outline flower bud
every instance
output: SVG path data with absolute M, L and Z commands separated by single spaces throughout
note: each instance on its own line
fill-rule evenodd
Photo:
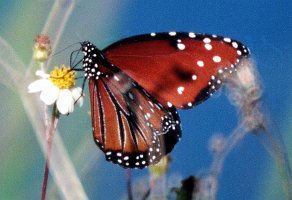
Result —
M 34 40 L 33 53 L 33 58 L 38 61 L 41 62 L 42 62 L 46 61 L 51 53 L 51 48 L 50 41 L 48 35 L 44 34 L 38 34 Z

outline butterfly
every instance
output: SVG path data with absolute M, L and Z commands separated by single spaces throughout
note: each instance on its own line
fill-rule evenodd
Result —
M 181 139 L 181 124 L 177 109 L 189 109 L 204 101 L 213 94 L 236 69 L 239 62 L 249 56 L 249 50 L 241 43 L 232 39 L 215 35 L 201 34 L 190 32 L 170 32 L 166 33 L 153 33 L 135 36 L 120 40 L 110 45 L 101 51 L 92 43 L 88 41 L 82 42 L 80 50 L 85 54 L 82 60 L 82 68 L 86 79 L 89 83 L 89 89 L 91 109 L 93 137 L 96 144 L 103 152 L 107 160 L 126 168 L 143 168 L 156 163 L 165 155 L 171 152 L 175 145 Z

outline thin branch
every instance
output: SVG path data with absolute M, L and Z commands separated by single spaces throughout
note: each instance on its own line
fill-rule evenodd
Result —
M 246 127 L 244 123 L 242 123 L 230 134 L 226 141 L 224 145 L 224 149 L 222 152 L 218 152 L 215 156 L 211 166 L 210 173 L 211 174 L 216 177 L 218 177 L 222 172 L 223 167 L 225 159 L 226 159 L 229 154 L 234 148 L 238 144 L 240 143 L 247 134 L 248 129 Z
M 255 134 L 259 140 L 275 161 L 280 175 L 283 186 L 287 199 L 291 200 L 292 198 L 292 174 L 290 165 L 286 149 L 283 141 L 281 136 L 279 132 L 271 122 L 266 117 L 266 122 L 264 128 L 262 129 L 256 130 Z
M 0 82 L 7 87 L 13 91 L 15 91 L 15 87 L 14 86 L 20 82 L 18 81 L 22 78 L 21 77 L 20 73 L 13 68 L 14 67 L 9 64 L 9 62 L 8 64 L 4 58 L 0 58 Z M 0 46 L 1 48 L 1 43 Z
M 235 106 L 237 107 L 240 113 L 241 120 L 244 124 L 248 130 L 246 130 L 255 134 L 266 149 L 275 160 L 279 170 L 279 173 L 282 179 L 283 186 L 287 199 L 292 199 L 292 176 L 291 169 L 286 151 L 285 145 L 282 139 L 282 137 L 278 130 L 273 126 L 269 117 L 263 108 L 262 103 L 260 98 L 262 93 L 261 86 L 256 69 L 255 64 L 250 60 L 243 60 L 235 76 L 229 80 L 228 89 L 230 90 L 230 94 Z
M 43 183 L 42 191 L 41 200 L 45 200 L 46 198 L 47 186 L 48 182 L 49 168 L 50 164 L 51 153 L 53 138 L 55 134 L 57 126 L 59 119 L 59 114 L 56 110 L 56 104 L 54 104 L 52 115 L 52 119 L 50 125 L 50 127 L 46 127 L 47 137 L 47 153 L 45 167 Z
M 17 55 L 14 49 L 1 37 L 0 38 L 0 81 L 1 83 L 9 88 L 13 91 L 15 91 L 15 89 L 14 85 L 19 83 L 19 81 L 23 72 L 25 68 L 25 65 Z
M 11 45 L 6 42 L 1 36 L 0 38 L 0 47 L 1 45 L 0 52 L 0 60 L 5 60 L 6 63 L 16 71 L 18 71 L 18 73 L 23 74 L 26 68 L 25 64 L 24 64 L 19 56 L 18 56 L 16 52 Z
M 125 172 L 126 172 L 127 186 L 128 196 L 128 200 L 133 200 L 132 187 L 132 182 L 131 178 L 132 180 L 131 173 L 131 169 L 126 169 Z
M 234 148 L 235 147 L 239 144 L 248 133 L 248 129 L 247 129 L 245 124 L 241 123 L 229 136 L 226 140 L 224 144 L 222 151 L 214 153 L 214 158 L 213 160 L 207 176 L 201 180 L 201 185 L 200 190 L 198 196 L 200 196 L 199 200 L 200 199 L 202 199 L 215 200 L 217 195 L 218 189 L 218 180 L 223 170 L 224 163 L 227 157 Z

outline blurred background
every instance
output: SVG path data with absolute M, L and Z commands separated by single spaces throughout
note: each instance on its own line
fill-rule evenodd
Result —
M 292 17 L 290 13 L 292 6 L 291 1 L 285 0 L 232 1 L 174 0 L 165 1 L 159 0 L 137 1 L 125 0 L 121 1 L 109 0 L 105 1 L 88 0 L 84 1 L 76 1 L 72 12 L 55 51 L 58 51 L 74 43 L 86 40 L 92 41 L 101 49 L 120 39 L 134 35 L 152 32 L 175 31 L 189 31 L 223 35 L 241 41 L 249 47 L 257 66 L 264 91 L 263 98 L 269 115 L 281 133 L 291 158 L 292 144 L 292 105 L 292 55 Z M 41 189 L 45 160 L 36 136 L 19 97 L 15 91 L 1 84 L 0 89 L 1 100 L 0 113 L 0 199 L 40 199 Z M 208 142 L 212 135 L 217 134 L 228 136 L 238 123 L 236 109 L 228 102 L 224 88 L 213 98 L 193 109 L 180 111 L 183 131 L 183 138 L 176 146 L 172 154 L 172 161 L 167 176 L 169 185 L 179 183 L 180 178 L 185 178 L 190 175 L 203 175 L 210 166 L 212 159 L 212 155 L 208 149 Z M 92 140 L 88 93 L 86 88 L 85 105 L 67 117 L 62 115 L 58 130 L 86 193 L 90 199 L 126 199 L 126 175 L 123 169 L 106 161 Z M 284 199 L 284 193 L 281 187 L 280 179 L 274 161 L 254 135 L 248 135 L 232 152 L 227 158 L 219 184 L 218 200 L 235 199 L 239 200 Z M 12 46 L 25 65 L 29 65 L 32 54 L 33 40 L 37 34 L 41 32 L 51 11 L 54 1 L 42 0 L 10 1 L 5 0 L 0 2 L 0 36 Z M 69 64 L 69 54 L 79 46 L 62 52 L 52 58 L 51 66 L 63 64 Z M 133 182 L 138 183 L 147 179 L 150 173 L 146 170 L 133 170 Z M 61 199 L 52 177 L 49 179 L 49 189 L 50 199 Z

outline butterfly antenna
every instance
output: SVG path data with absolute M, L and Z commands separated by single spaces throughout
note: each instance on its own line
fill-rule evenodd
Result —
M 82 85 L 82 90 L 80 96 L 79 95 L 78 99 L 75 99 L 77 100 L 73 103 L 76 104 L 80 98 L 84 96 L 84 89 L 87 78 L 84 78 Z
M 80 52 L 80 49 L 76 49 L 78 50 L 75 50 L 71 53 L 70 58 L 70 62 L 69 60 L 70 64 L 70 67 L 71 65 L 73 69 L 75 67 L 82 61 L 82 59 L 75 64 L 74 65 L 74 67 L 73 67 L 73 63 L 75 63 L 76 60 Z M 73 55 L 75 54 L 75 56 Z M 73 57 L 74 56 L 74 59 Z
M 58 51 L 54 53 L 50 55 L 53 56 L 57 55 L 66 50 L 77 44 L 80 44 L 80 42 L 75 42 L 77 43 L 74 43 L 64 48 L 59 51 Z

